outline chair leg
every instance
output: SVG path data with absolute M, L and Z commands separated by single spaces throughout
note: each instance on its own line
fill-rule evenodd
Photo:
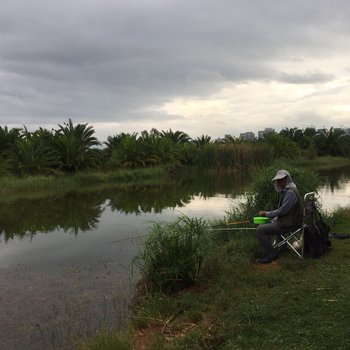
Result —
M 299 228 L 299 229 L 286 235 L 285 234 L 281 234 L 282 240 L 276 244 L 272 245 L 274 249 L 279 248 L 285 245 L 287 245 L 299 258 L 303 258 L 304 254 L 304 233 L 302 228 Z M 300 251 L 297 250 L 293 245 L 294 242 L 298 242 L 300 246 Z M 300 239 L 296 239 L 296 235 L 301 231 Z
M 299 258 L 303 258 L 303 256 L 302 251 L 300 254 L 298 251 L 289 241 L 290 237 L 289 239 L 283 237 L 281 234 L 282 238 L 286 239 L 285 240 L 285 242 L 289 247 L 291 249 L 296 253 Z M 299 241 L 295 239 L 294 242 L 295 242 Z

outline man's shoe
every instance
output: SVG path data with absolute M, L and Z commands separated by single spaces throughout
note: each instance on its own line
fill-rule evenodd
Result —
M 262 258 L 257 260 L 257 262 L 262 264 L 266 264 L 270 263 L 278 258 L 278 254 L 270 254 L 266 255 L 266 256 Z

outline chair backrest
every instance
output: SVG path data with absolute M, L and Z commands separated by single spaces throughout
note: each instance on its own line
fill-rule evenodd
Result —
M 326 253 L 326 252 L 330 246 L 329 235 L 330 228 L 324 221 L 320 213 L 317 208 L 317 201 L 316 196 L 314 192 L 310 192 L 304 195 L 304 213 L 303 218 L 304 240 L 304 250 L 305 254 L 314 257 L 319 257 Z
M 314 225 L 316 222 L 316 215 L 317 211 L 316 204 L 317 199 L 316 198 L 315 192 L 309 192 L 304 195 L 303 212 L 303 223 L 304 227 Z

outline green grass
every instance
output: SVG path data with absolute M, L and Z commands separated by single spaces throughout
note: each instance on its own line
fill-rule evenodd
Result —
M 332 247 L 328 253 L 319 259 L 306 258 L 301 260 L 291 252 L 283 253 L 279 260 L 269 265 L 259 265 L 254 262 L 258 251 L 253 231 L 238 232 L 234 230 L 226 241 L 219 240 L 208 252 L 198 281 L 192 286 L 175 294 L 167 294 L 159 293 L 145 296 L 134 303 L 130 324 L 123 337 L 129 336 L 130 342 L 126 349 L 176 350 L 183 349 L 216 349 L 220 350 L 237 349 L 279 349 L 304 349 L 309 350 L 348 349 L 350 341 L 348 326 L 350 322 L 349 304 L 350 296 L 350 275 L 348 262 L 350 258 L 350 239 L 340 240 L 332 239 Z M 332 225 L 332 231 L 337 232 L 341 229 L 350 231 L 350 208 L 344 208 L 327 219 Z M 110 349 L 102 346 L 93 349 Z
M 202 283 L 195 288 L 180 293 L 175 297 L 163 296 L 153 299 L 136 313 L 135 318 L 147 314 L 148 323 L 141 326 L 151 331 L 156 329 L 155 344 L 149 349 L 330 349 L 347 349 L 350 339 L 348 328 L 350 321 L 350 315 L 347 311 L 350 294 L 350 280 L 349 267 L 343 262 L 349 259 L 350 240 L 334 241 L 332 250 L 325 256 L 318 260 L 308 259 L 301 260 L 291 253 L 286 253 L 273 265 L 261 267 L 255 264 L 252 259 L 255 251 L 255 241 L 251 235 L 238 235 L 214 254 L 208 263 L 206 274 L 202 275 Z M 200 288 L 207 284 L 208 288 Z
M 125 188 L 129 186 L 137 185 L 158 184 L 167 181 L 168 177 L 165 171 L 161 168 L 142 168 L 142 169 L 101 172 L 96 171 L 82 172 L 72 175 L 48 176 L 36 176 L 21 178 L 10 176 L 4 176 L 0 177 L 0 196 L 4 201 L 12 198 L 30 196 L 28 197 L 45 196 L 55 193 L 62 194 L 73 190 L 96 189 L 103 189 L 108 187 L 119 188 Z

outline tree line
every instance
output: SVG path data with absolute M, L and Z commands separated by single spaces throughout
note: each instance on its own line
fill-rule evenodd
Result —
M 350 153 L 350 136 L 342 129 L 331 128 L 318 131 L 312 127 L 304 129 L 294 128 L 285 128 L 278 132 L 272 132 L 265 135 L 262 139 L 246 140 L 228 135 L 214 140 L 206 134 L 193 139 L 183 131 L 161 130 L 153 129 L 139 133 L 121 133 L 108 137 L 106 142 L 102 143 L 94 136 L 95 132 L 92 126 L 85 124 L 75 124 L 69 119 L 67 123 L 59 124 L 57 129 L 47 130 L 42 127 L 30 133 L 26 127 L 10 129 L 6 126 L 0 128 L 0 173 L 20 176 L 39 175 L 51 175 L 76 172 L 89 169 L 108 170 L 115 170 L 123 168 L 135 168 L 155 166 L 163 166 L 170 170 L 185 166 L 196 166 L 202 169 L 208 169 L 216 171 L 224 171 L 232 169 L 243 170 L 249 167 L 267 164 L 275 159 L 283 157 L 289 159 L 302 157 L 313 159 L 317 156 L 327 155 L 348 157 Z

